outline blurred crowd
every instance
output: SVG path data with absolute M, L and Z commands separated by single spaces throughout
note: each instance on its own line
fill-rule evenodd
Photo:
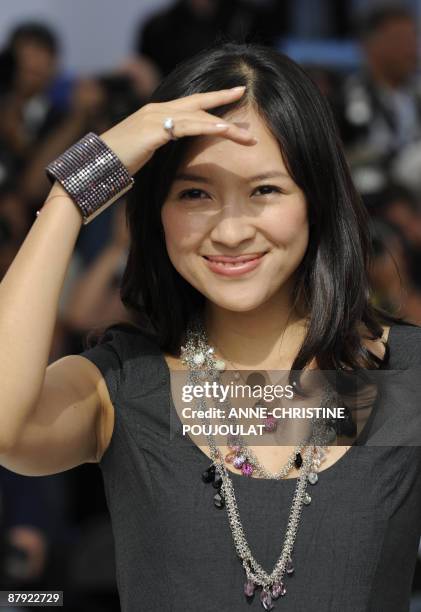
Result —
M 373 301 L 390 311 L 421 325 L 421 78 L 419 74 L 417 16 L 413 11 L 416 3 L 379 5 L 356 18 L 351 7 L 359 2 L 340 3 L 329 0 L 314 2 L 316 16 L 310 20 L 303 2 L 279 2 L 275 0 L 178 0 L 138 25 L 131 55 L 108 72 L 81 77 L 67 74 L 61 68 L 61 44 L 56 33 L 48 25 L 34 21 L 16 24 L 0 52 L 0 281 L 34 221 L 50 187 L 44 169 L 46 165 L 90 130 L 99 134 L 144 104 L 161 79 L 179 62 L 219 39 L 266 43 L 282 50 L 282 39 L 288 35 L 348 38 L 359 42 L 364 61 L 354 69 L 335 69 L 322 65 L 305 66 L 331 102 L 354 179 L 370 215 L 372 242 L 371 284 Z M 119 611 L 115 582 L 112 537 L 98 465 L 85 465 L 61 474 L 35 478 L 18 475 L 0 467 L 0 589 L 46 587 L 65 591 L 65 610 Z M 127 256 L 128 238 L 125 220 L 125 202 L 123 198 L 81 230 L 62 293 L 49 362 L 66 355 L 82 352 L 88 330 L 131 318 L 119 299 L 119 284 Z M 421 581 L 415 576 L 414 589 L 421 589 Z

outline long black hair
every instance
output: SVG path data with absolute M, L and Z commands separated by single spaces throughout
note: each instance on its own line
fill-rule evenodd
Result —
M 248 104 L 258 112 L 278 141 L 285 164 L 292 178 L 305 194 L 308 203 L 310 230 L 308 248 L 296 272 L 292 303 L 304 305 L 309 322 L 307 334 L 292 366 L 292 370 L 301 370 L 315 357 L 320 369 L 333 370 L 346 366 L 350 368 L 377 368 L 383 360 L 366 349 L 361 340 L 361 329 L 364 325 L 372 339 L 381 338 L 383 331 L 381 323 L 397 323 L 402 320 L 371 304 L 367 273 L 370 256 L 369 216 L 353 184 L 329 104 L 303 69 L 286 56 L 269 47 L 254 43 L 225 42 L 207 49 L 177 66 L 160 84 L 148 102 L 165 102 L 193 94 L 246 85 L 246 93 L 237 101 L 208 111 L 218 116 Z M 192 137 L 186 137 L 160 147 L 138 173 L 128 199 L 126 212 L 131 241 L 128 258 L 121 285 L 121 299 L 133 316 L 134 324 L 144 331 L 153 333 L 162 350 L 178 356 L 188 322 L 193 314 L 203 309 L 206 299 L 176 271 L 167 254 L 161 218 L 161 209 L 179 165 Z M 385 362 L 388 358 L 387 344 Z

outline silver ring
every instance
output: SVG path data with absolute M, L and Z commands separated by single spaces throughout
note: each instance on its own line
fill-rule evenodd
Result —
M 174 121 L 172 117 L 168 117 L 164 120 L 163 125 L 164 129 L 168 132 L 173 140 L 177 140 L 177 138 L 174 133 Z

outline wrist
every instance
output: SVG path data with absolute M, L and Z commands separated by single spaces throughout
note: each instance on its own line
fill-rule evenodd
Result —
M 117 200 L 133 186 L 134 181 L 124 164 L 102 138 L 90 132 L 48 165 L 46 169 L 47 175 L 50 180 L 57 180 L 78 207 L 82 215 L 84 226 L 110 205 Z

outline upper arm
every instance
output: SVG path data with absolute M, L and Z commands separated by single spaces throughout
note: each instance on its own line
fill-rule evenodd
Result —
M 47 366 L 43 387 L 37 403 L 29 417 L 13 447 L 0 456 L 0 464 L 14 472 L 26 475 L 46 475 L 61 472 L 86 462 L 97 462 L 106 444 L 107 433 L 112 427 L 111 404 L 106 384 L 98 368 L 89 360 L 79 355 L 68 355 Z

